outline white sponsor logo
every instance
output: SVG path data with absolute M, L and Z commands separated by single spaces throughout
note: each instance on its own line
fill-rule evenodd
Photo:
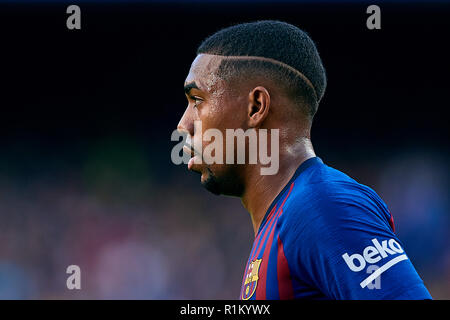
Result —
M 372 264 L 376 263 L 383 259 L 395 254 L 404 253 L 404 251 L 398 242 L 393 239 L 380 241 L 381 243 L 376 239 L 372 239 L 373 246 L 367 246 L 363 251 L 362 255 L 357 253 L 352 254 L 344 253 L 342 256 L 350 270 L 354 272 L 360 272 L 365 268 L 367 263 Z M 385 271 L 399 262 L 408 259 L 405 253 L 390 260 L 376 270 L 359 284 L 363 288 L 376 279 Z

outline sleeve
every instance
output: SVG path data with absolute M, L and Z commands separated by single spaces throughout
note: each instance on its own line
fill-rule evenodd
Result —
M 366 300 L 379 299 L 432 299 L 432 298 L 405 252 L 403 246 L 390 227 L 388 222 L 383 220 L 383 208 L 369 199 L 346 199 L 342 197 L 327 197 L 319 196 L 307 205 L 290 211 L 288 218 L 290 222 L 280 234 L 283 239 L 285 250 L 292 276 L 318 290 L 330 299 L 362 299 Z

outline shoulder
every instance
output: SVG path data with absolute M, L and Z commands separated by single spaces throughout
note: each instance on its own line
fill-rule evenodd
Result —
M 324 232 L 339 229 L 353 228 L 357 225 L 364 225 L 376 228 L 389 228 L 389 220 L 390 214 L 386 205 L 376 193 L 369 187 L 359 183 L 347 175 L 324 164 L 319 164 L 311 167 L 300 174 L 293 182 L 293 188 L 283 207 L 283 212 L 279 222 L 282 235 L 293 230 L 297 233 Z
M 321 164 L 312 166 L 300 174 L 293 182 L 291 192 L 284 205 L 277 226 L 284 253 L 292 275 L 297 279 L 321 291 L 326 297 L 338 299 L 355 299 L 404 298 L 409 291 L 413 298 L 430 297 L 420 278 L 403 250 L 403 246 L 389 225 L 389 213 L 385 204 L 372 189 L 361 184 L 339 171 Z M 379 266 L 383 269 L 383 290 L 371 290 L 367 288 L 370 277 L 366 274 L 374 271 L 370 268 Z

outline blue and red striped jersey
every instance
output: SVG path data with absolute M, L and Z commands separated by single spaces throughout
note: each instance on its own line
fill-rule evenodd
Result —
M 244 273 L 240 296 L 242 300 L 257 299 L 432 299 L 430 295 L 405 252 L 401 243 L 395 234 L 393 219 L 386 205 L 372 189 L 357 182 L 343 173 L 324 164 L 320 158 L 314 157 L 303 162 L 296 171 L 294 175 L 270 206 L 257 233 Z

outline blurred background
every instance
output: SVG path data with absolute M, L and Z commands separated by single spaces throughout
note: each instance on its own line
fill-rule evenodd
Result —
M 312 137 L 316 152 L 325 162 L 376 190 L 394 214 L 396 231 L 413 263 L 435 299 L 450 299 L 450 238 L 448 97 L 450 66 L 449 58 L 450 4 L 443 2 L 405 4 L 401 1 L 380 2 L 383 29 L 372 31 L 366 28 L 368 2 L 249 2 L 208 3 L 200 1 L 109 3 L 47 1 L 41 4 L 4 1 L 0 6 L 0 299 L 238 299 L 245 263 L 252 245 L 253 235 L 250 218 L 238 199 L 214 196 L 200 186 L 199 176 L 171 163 L 170 152 L 174 144 L 170 137 L 186 107 L 183 84 L 198 45 L 208 34 L 235 23 L 265 19 L 278 19 L 293 23 L 308 32 L 317 45 L 328 74 L 328 88 L 314 123 Z M 66 28 L 67 4 L 80 4 L 82 30 L 70 31 Z M 68 290 L 66 268 L 73 264 L 80 265 L 82 290 Z

